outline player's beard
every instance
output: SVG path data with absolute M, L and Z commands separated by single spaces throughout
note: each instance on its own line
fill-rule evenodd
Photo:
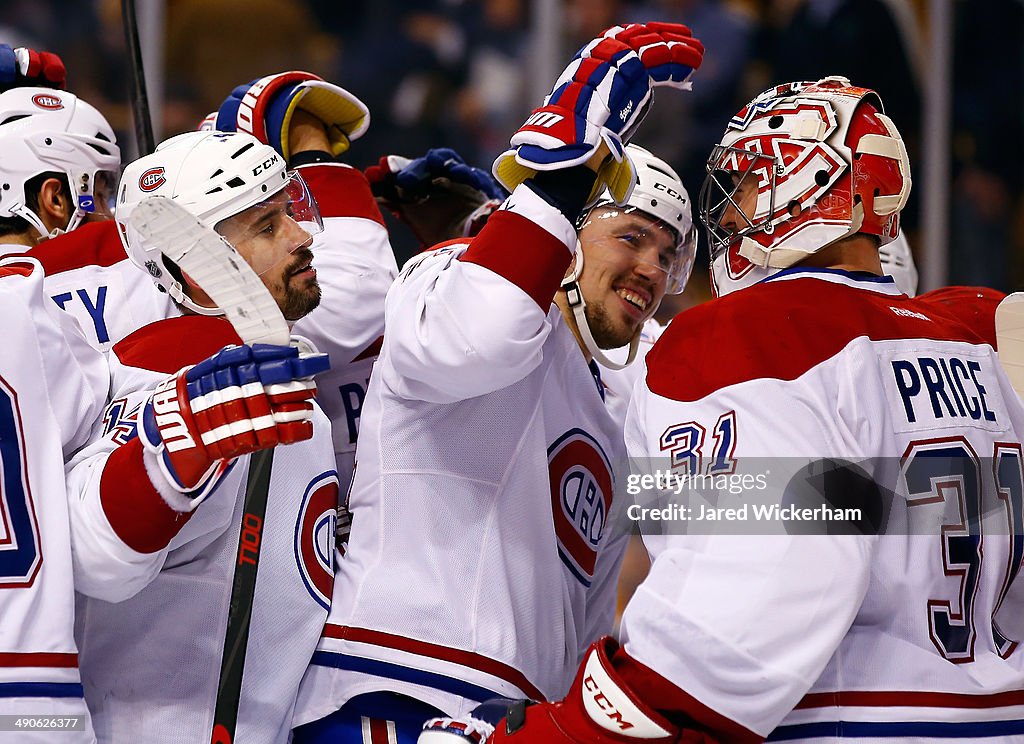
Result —
M 308 314 L 319 305 L 321 298 L 321 289 L 317 280 L 308 281 L 296 279 L 292 273 L 312 259 L 312 252 L 307 249 L 301 249 L 295 253 L 295 260 L 289 263 L 283 274 L 283 284 L 278 300 L 282 313 L 287 320 L 296 321 Z
M 585 317 L 595 342 L 600 349 L 614 349 L 628 344 L 637 331 L 639 324 L 635 325 L 617 326 L 613 323 L 604 305 L 588 303 L 585 308 Z

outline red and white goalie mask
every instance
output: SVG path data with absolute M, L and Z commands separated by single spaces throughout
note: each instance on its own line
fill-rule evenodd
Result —
M 722 139 L 711 154 L 699 200 L 699 215 L 708 232 L 713 289 L 717 297 L 756 283 L 857 232 L 876 235 L 883 245 L 893 240 L 899 232 L 899 213 L 908 198 L 911 182 L 906 146 L 892 121 L 884 115 L 881 100 L 873 90 L 855 87 L 846 78 L 830 77 L 814 82 L 796 82 L 778 86 L 759 95 L 732 118 Z

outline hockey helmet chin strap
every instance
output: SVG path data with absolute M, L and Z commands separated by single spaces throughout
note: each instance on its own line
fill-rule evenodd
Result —
M 568 303 L 573 313 L 580 336 L 593 359 L 606 368 L 613 370 L 619 370 L 623 369 L 633 362 L 636 357 L 643 328 L 641 323 L 630 341 L 628 357 L 624 363 L 618 363 L 607 357 L 599 347 L 594 339 L 585 314 L 586 303 L 579 284 L 579 279 L 582 274 L 584 262 L 582 246 L 577 240 L 577 249 L 575 253 L 575 266 L 571 275 L 563 279 L 560 286 L 566 293 Z

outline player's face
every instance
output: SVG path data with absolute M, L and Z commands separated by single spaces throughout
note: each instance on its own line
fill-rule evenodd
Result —
M 294 321 L 311 312 L 319 303 L 321 294 L 310 248 L 312 236 L 291 217 L 288 196 L 283 192 L 222 222 L 217 228 L 260 277 L 276 301 L 286 319 Z
M 628 343 L 643 323 L 653 316 L 665 293 L 667 284 L 667 268 L 672 265 L 677 247 L 676 234 L 660 222 L 640 212 L 625 212 L 612 207 L 600 207 L 593 212 L 579 234 L 585 261 L 579 283 L 586 305 L 586 317 L 595 340 L 600 348 L 607 349 L 620 347 Z
M 754 216 L 756 212 L 759 183 L 757 176 L 752 170 L 745 173 L 735 173 L 731 174 L 734 190 L 732 194 L 732 199 L 725 207 L 719 222 L 720 227 L 728 234 L 734 234 L 751 225 Z

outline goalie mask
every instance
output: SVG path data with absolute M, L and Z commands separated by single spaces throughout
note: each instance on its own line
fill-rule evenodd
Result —
M 157 285 L 180 304 L 199 314 L 212 315 L 222 314 L 221 309 L 200 306 L 185 294 L 177 268 L 154 246 L 150 245 L 130 226 L 129 217 L 133 207 L 148 196 L 169 197 L 183 206 L 205 225 L 218 232 L 234 247 L 259 232 L 287 228 L 297 237 L 293 251 L 310 244 L 311 236 L 322 231 L 322 220 L 316 203 L 300 175 L 287 170 L 283 158 L 273 149 L 246 133 L 186 132 L 160 143 L 155 152 L 132 163 L 125 168 L 119 185 L 115 217 L 126 252 L 134 263 L 147 271 Z M 281 263 L 280 257 L 254 254 L 245 259 L 256 274 L 263 275 Z M 231 219 L 245 212 L 244 219 Z M 296 222 L 302 230 L 293 230 Z
M 617 205 L 607 192 L 581 217 L 578 232 L 588 247 L 595 241 L 610 242 L 615 250 L 626 250 L 635 253 L 639 262 L 647 265 L 652 275 L 662 277 L 658 283 L 664 287 L 644 309 L 648 319 L 654 314 L 664 294 L 677 294 L 683 291 L 692 269 L 696 251 L 696 233 L 693 227 L 688 193 L 674 170 L 666 163 L 642 147 L 630 144 L 625 149 L 633 164 L 637 182 L 624 205 Z M 608 369 L 620 369 L 631 363 L 636 355 L 643 324 L 639 324 L 630 342 L 629 354 L 623 365 L 608 358 L 598 346 L 586 317 L 586 303 L 579 281 L 584 272 L 586 248 L 582 244 L 577 248 L 573 272 L 561 283 L 583 341 L 593 358 Z M 587 227 L 601 223 L 611 225 L 615 220 L 612 231 L 602 230 L 602 236 L 596 238 L 583 234 Z
M 104 117 L 92 106 L 71 93 L 48 88 L 27 87 L 13 89 L 0 93 L 0 201 L 0 218 L 22 217 L 44 238 L 75 229 L 89 214 L 111 217 L 120 161 L 120 152 L 112 129 Z M 40 216 L 27 206 L 26 183 L 37 176 L 52 172 L 64 175 L 67 179 L 73 210 L 67 225 L 49 231 Z
M 882 245 L 894 240 L 899 230 L 899 214 L 909 195 L 911 182 L 907 150 L 893 122 L 884 114 L 880 97 L 872 90 L 855 87 L 846 78 L 832 77 L 815 82 L 795 82 L 775 87 L 758 96 L 733 117 L 719 145 L 715 147 L 707 163 L 707 175 L 700 194 L 700 218 L 708 232 L 714 294 L 723 295 L 755 283 L 797 263 L 832 243 L 857 233 L 876 235 Z

